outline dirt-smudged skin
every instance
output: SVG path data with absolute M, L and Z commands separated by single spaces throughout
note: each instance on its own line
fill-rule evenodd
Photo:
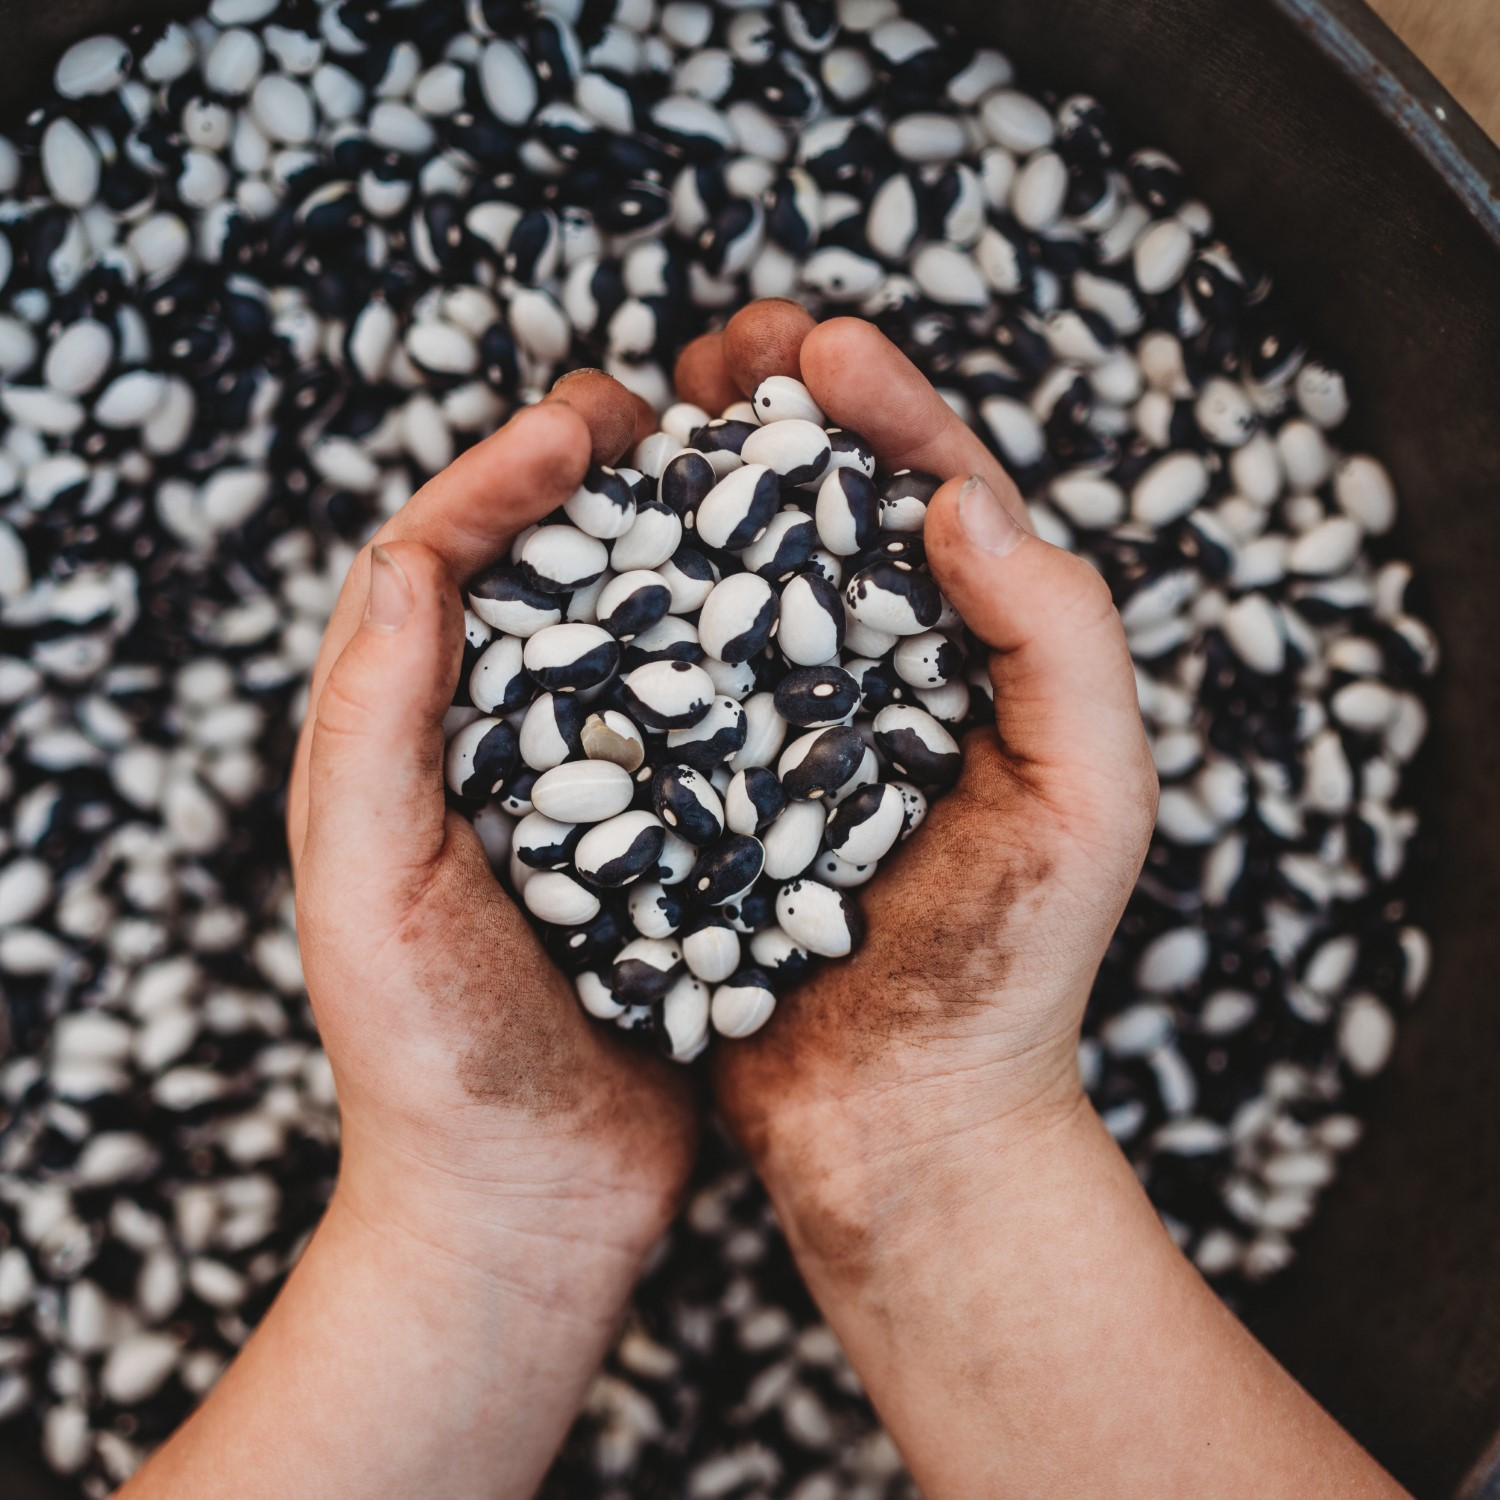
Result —
M 543 1123 L 565 1152 L 570 1142 L 596 1150 L 601 1144 L 622 1173 L 640 1159 L 663 1163 L 666 1178 L 680 1178 L 691 1152 L 692 1083 L 683 1073 L 640 1049 L 623 1047 L 587 1023 L 569 986 L 529 925 L 491 876 L 463 819 L 450 815 L 449 838 L 470 846 L 471 859 L 447 862 L 432 880 L 414 889 L 410 908 L 390 941 L 372 953 L 366 985 L 398 985 L 427 1011 L 426 1022 L 370 1036 L 358 1013 L 324 1023 L 345 1033 L 334 1038 L 334 1049 L 354 1060 L 340 1078 L 341 1091 L 360 1089 L 359 1062 L 366 1051 L 407 1048 L 422 1071 L 421 1089 L 449 1099 L 446 1116 L 456 1159 L 490 1128 L 511 1114 Z M 343 938 L 341 925 L 304 906 L 300 921 L 310 951 Z M 386 1100 L 406 1114 L 416 1109 L 399 1098 Z M 315 986 L 320 978 L 315 962 L 308 977 Z

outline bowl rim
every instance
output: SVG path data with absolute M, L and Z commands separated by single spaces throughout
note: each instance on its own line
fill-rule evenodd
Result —
M 1265 0 L 1361 89 L 1377 110 L 1402 133 L 1457 196 L 1492 241 L 1500 247 L 1500 145 L 1487 134 L 1425 64 L 1364 0 Z

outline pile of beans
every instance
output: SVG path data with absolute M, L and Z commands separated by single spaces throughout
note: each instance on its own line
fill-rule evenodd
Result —
M 793 377 L 773 376 L 715 420 L 699 407 L 677 403 L 632 455 L 639 468 L 596 467 L 559 511 L 517 537 L 508 560 L 471 582 L 459 700 L 448 719 L 447 787 L 479 826 L 492 862 L 543 929 L 589 1014 L 657 1037 L 670 1057 L 686 1062 L 702 1054 L 710 1033 L 744 1038 L 770 1019 L 778 991 L 802 975 L 812 958 L 848 956 L 861 940 L 860 912 L 846 892 L 872 879 L 884 857 L 925 819 L 928 796 L 956 780 L 962 756 L 953 731 L 971 717 L 971 686 L 991 692 L 983 657 L 925 565 L 921 532 L 937 477 L 904 469 L 876 484 L 876 457 L 859 434 L 828 427 L 809 390 Z
M 1096 987 L 1080 1058 L 1091 1093 L 1187 1253 L 1225 1286 L 1276 1272 L 1358 1130 L 1359 1089 L 1381 1069 L 1429 964 L 1426 939 L 1405 920 L 1401 873 L 1417 825 L 1401 783 L 1426 729 L 1421 690 L 1437 648 L 1406 602 L 1410 570 L 1390 548 L 1396 497 L 1377 459 L 1341 451 L 1345 382 L 1314 359 L 1264 272 L 1228 247 L 1168 156 L 1127 147 L 1105 105 L 1018 84 L 1005 57 L 879 0 L 752 6 L 696 0 L 212 0 L 196 22 L 81 42 L 59 60 L 51 97 L 0 144 L 0 1404 L 89 1495 L 107 1493 L 205 1392 L 268 1304 L 316 1219 L 337 1163 L 334 1094 L 303 997 L 279 815 L 290 748 L 323 625 L 354 549 L 423 480 L 573 365 L 601 364 L 666 413 L 676 350 L 754 295 L 869 316 L 912 357 L 1017 475 L 1041 533 L 1094 561 L 1122 609 L 1164 792 L 1157 839 Z M 715 1154 L 558 1469 L 557 1493 L 836 1496 L 905 1494 L 905 1480 L 790 1270 L 762 1197 L 737 1164 Z M 625 745 L 623 698 L 588 729 L 591 744 Z M 866 652 L 887 688 L 901 675 L 890 652 Z M 606 476 L 579 509 L 615 503 Z

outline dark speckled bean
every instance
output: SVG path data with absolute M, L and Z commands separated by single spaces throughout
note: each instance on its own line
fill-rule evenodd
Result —
M 791 669 L 778 684 L 774 694 L 776 709 L 788 723 L 807 728 L 838 724 L 854 713 L 861 704 L 861 689 L 859 683 L 845 668 L 829 664 Z
M 778 761 L 777 771 L 788 797 L 795 799 L 820 799 L 835 793 L 854 777 L 863 761 L 866 747 L 858 730 L 849 726 L 836 726 L 810 732 L 791 742 Z
M 724 826 L 724 807 L 706 774 L 687 765 L 666 763 L 655 774 L 652 784 L 652 802 L 657 816 L 669 831 L 695 845 L 710 844 L 721 836 Z
M 723 906 L 748 892 L 760 875 L 764 864 L 764 850 L 759 840 L 753 836 L 729 834 L 703 850 L 689 875 L 688 888 L 695 900 L 706 906 Z

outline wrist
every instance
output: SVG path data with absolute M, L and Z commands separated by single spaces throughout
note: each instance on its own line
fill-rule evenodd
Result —
M 425 1152 L 399 1147 L 346 1125 L 339 1177 L 329 1213 L 359 1224 L 364 1232 L 422 1260 L 431 1270 L 445 1268 L 459 1284 L 496 1279 L 543 1307 L 559 1302 L 581 1313 L 595 1306 L 612 1322 L 646 1256 L 670 1222 L 682 1189 L 680 1176 L 642 1173 L 615 1174 L 595 1164 L 589 1154 L 558 1147 L 549 1152 L 520 1147 L 505 1151 L 503 1173 L 489 1159 L 477 1165 L 454 1156 L 437 1164 Z
M 368 1193 L 358 1163 L 341 1179 L 327 1212 L 272 1309 L 202 1408 L 135 1479 L 131 1496 L 201 1496 L 205 1500 L 315 1493 L 330 1499 L 436 1492 L 455 1500 L 515 1500 L 534 1494 L 612 1339 L 635 1267 L 620 1252 L 538 1242 L 515 1230 L 491 1233 L 487 1247 L 472 1238 L 464 1217 L 429 1202 L 396 1208 L 389 1196 Z
M 1032 1174 L 1063 1171 L 1071 1159 L 1087 1151 L 1100 1126 L 1078 1078 L 1075 1041 L 1069 1036 L 1064 1047 L 1048 1046 L 1022 1058 L 967 1067 L 958 1062 L 936 1068 L 928 1055 L 920 1068 L 890 1070 L 877 1088 L 858 1080 L 807 1079 L 807 1086 L 764 1095 L 751 1109 L 744 1102 L 746 1080 L 736 1080 L 737 1107 L 727 1111 L 770 1194 L 803 1271 L 810 1279 L 864 1277 L 882 1263 L 897 1264 L 982 1202 L 987 1215 Z

